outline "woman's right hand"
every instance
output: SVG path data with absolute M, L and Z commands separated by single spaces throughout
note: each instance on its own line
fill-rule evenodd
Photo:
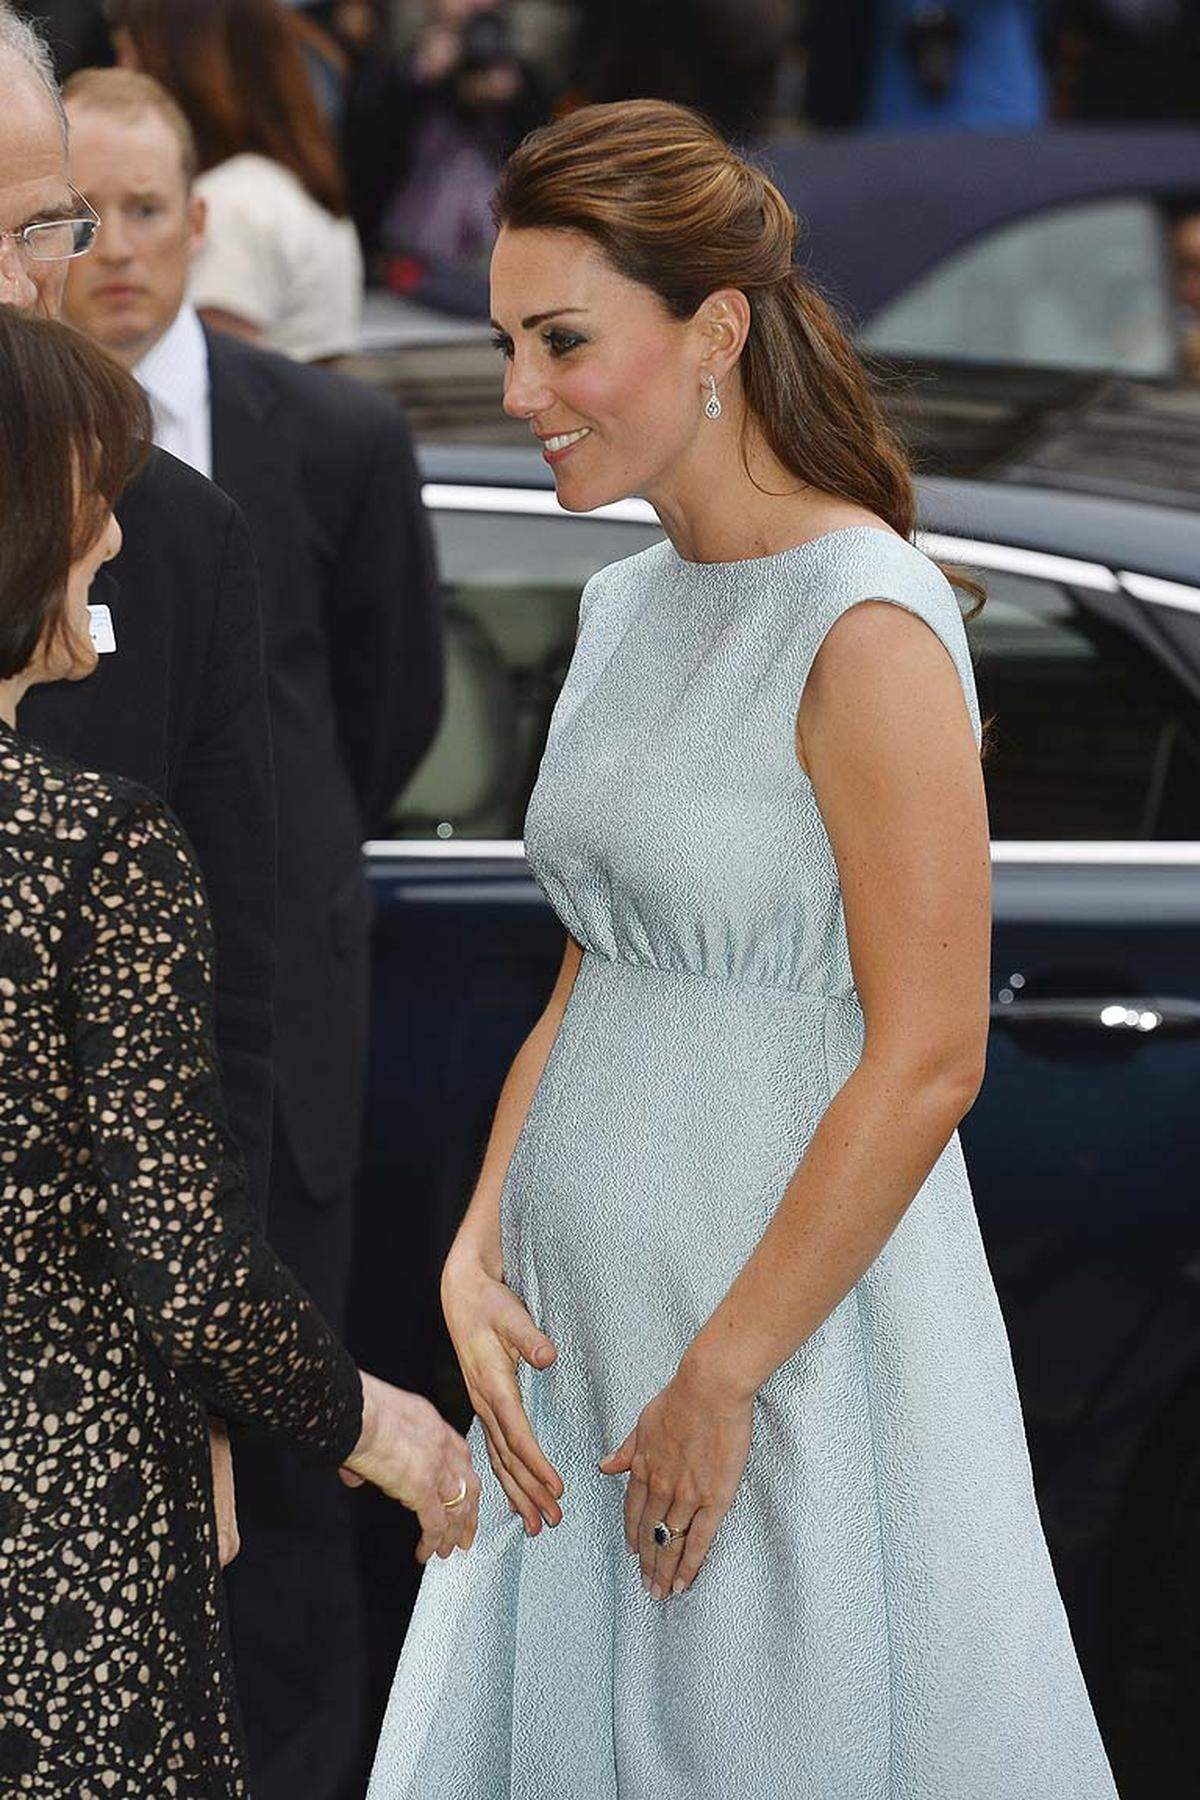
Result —
M 548 1368 L 557 1356 L 554 1344 L 536 1325 L 514 1291 L 473 1257 L 454 1257 L 453 1252 L 444 1269 L 441 1287 L 443 1311 L 472 1405 L 484 1429 L 491 1466 L 515 1513 L 521 1517 L 529 1535 L 537 1535 L 544 1522 L 553 1526 L 561 1522 L 559 1502 L 564 1490 L 561 1477 L 541 1451 L 520 1397 L 516 1371 L 522 1359 L 538 1371 Z
M 422 1565 L 434 1554 L 446 1559 L 456 1547 L 469 1550 L 477 1529 L 480 1486 L 465 1441 L 426 1400 L 360 1371 L 363 1393 L 363 1422 L 360 1438 L 341 1470 L 342 1480 L 352 1487 L 367 1481 L 415 1512 L 422 1531 L 416 1554 Z M 464 1494 L 460 1503 L 446 1507 L 460 1492 Z

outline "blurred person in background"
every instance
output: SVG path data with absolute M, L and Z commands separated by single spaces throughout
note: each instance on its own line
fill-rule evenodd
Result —
M 1055 109 L 1058 116 L 1081 120 L 1121 122 L 1167 120 L 1194 123 L 1200 115 L 1200 0 L 1060 0 L 1056 8 Z
M 488 210 L 492 188 L 504 158 L 526 132 L 546 116 L 546 103 L 531 69 L 516 54 L 505 0 L 429 0 L 420 29 L 410 47 L 378 74 L 371 99 L 360 88 L 356 115 L 347 128 L 346 157 L 360 230 L 395 286 L 416 285 L 424 265 L 439 271 L 482 268 L 495 235 Z
M 856 127 L 861 124 L 868 96 L 876 20 L 876 0 L 807 0 L 800 34 L 804 49 L 803 114 L 806 123 L 818 130 Z
M 436 575 L 409 435 L 397 407 L 379 394 L 203 326 L 186 297 L 189 269 L 204 242 L 205 201 L 193 186 L 197 149 L 187 119 L 166 91 L 142 73 L 114 69 L 79 72 L 66 87 L 72 179 L 103 219 L 90 256 L 72 267 L 64 302 L 66 316 L 137 376 L 153 407 L 156 441 L 213 478 L 239 505 L 252 530 L 262 585 L 278 815 L 278 968 L 275 1009 L 276 1104 L 266 1235 L 336 1328 L 342 1328 L 354 1228 L 354 1193 L 367 1043 L 370 910 L 360 851 L 426 749 L 438 722 L 442 682 Z M 364 1728 L 365 1629 L 346 1494 L 298 1457 L 234 1436 L 235 1466 L 245 1549 L 230 1579 L 235 1659 L 258 1800 L 331 1800 L 350 1791 Z
M 694 107 L 714 122 L 726 137 L 743 139 L 764 133 L 770 125 L 780 66 L 794 31 L 793 5 L 787 0 L 663 0 L 649 8 L 640 0 L 581 0 L 575 53 L 572 101 L 603 102 L 642 97 L 661 98 Z
M 109 0 L 114 43 L 120 66 L 149 73 L 171 93 L 191 125 L 198 151 L 197 192 L 207 205 L 207 232 L 192 269 L 192 298 L 208 323 L 304 361 L 336 358 L 357 346 L 364 270 L 332 128 L 320 107 L 294 18 L 282 0 Z
M 1043 57 L 1041 0 L 875 0 L 873 47 L 863 124 L 878 131 L 947 129 L 1028 130 L 1040 125 L 1047 116 L 1048 82 Z
M 385 8 L 375 0 L 288 0 L 302 19 L 309 21 L 336 43 L 346 55 L 357 55 L 376 43 L 390 40 Z
M 247 1770 L 231 1674 L 219 1564 L 236 1553 L 236 1522 L 211 1494 L 205 1404 L 298 1449 L 418 1510 L 423 1529 L 419 1560 L 471 1545 L 479 1487 L 464 1442 L 425 1401 L 364 1375 L 255 1228 L 246 1174 L 228 1132 L 212 1042 L 213 942 L 202 882 L 188 842 L 162 800 L 139 784 L 44 753 L 15 732 L 16 711 L 30 685 L 85 684 L 97 665 L 87 606 L 96 570 L 122 546 L 111 505 L 146 453 L 149 419 L 138 387 L 105 355 L 63 325 L 0 305 L 0 921 L 0 1277 L 5 1291 L 5 1378 L 0 1387 L 0 1617 L 6 1678 L 0 1700 L 0 1789 L 52 1799 L 102 1793 L 246 1800 Z

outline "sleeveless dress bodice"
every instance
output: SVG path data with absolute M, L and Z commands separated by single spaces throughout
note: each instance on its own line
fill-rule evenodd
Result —
M 599 573 L 583 591 L 578 646 L 556 705 L 526 823 L 526 854 L 546 897 L 585 954 L 503 1182 L 500 1225 L 506 1278 L 559 1350 L 552 1368 L 519 1377 L 534 1431 L 565 1482 L 562 1524 L 530 1540 L 488 1471 L 475 1548 L 426 1570 L 380 1742 L 369 1800 L 1114 1800 L 1114 1792 L 1041 1533 L 1007 1339 L 981 1241 L 956 1131 L 886 1245 L 854 1289 L 758 1392 L 747 1471 L 694 1587 L 663 1604 L 646 1595 L 622 1539 L 622 1485 L 595 1465 L 624 1439 L 752 1253 L 829 1102 L 856 1066 L 863 1041 L 836 866 L 813 787 L 796 758 L 793 725 L 808 671 L 830 625 L 859 600 L 890 600 L 922 618 L 953 659 L 974 744 L 981 726 L 967 638 L 953 588 L 917 548 L 880 527 L 847 527 L 764 559 L 688 564 L 665 542 Z M 478 1422 L 470 1437 L 479 1465 L 486 1456 Z

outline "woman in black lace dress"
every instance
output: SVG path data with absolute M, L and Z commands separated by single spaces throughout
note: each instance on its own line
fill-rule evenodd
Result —
M 92 1800 L 225 1800 L 248 1793 L 225 1630 L 206 1412 L 243 1420 L 381 1487 L 419 1512 L 422 1559 L 471 1544 L 479 1488 L 464 1444 L 426 1403 L 361 1373 L 253 1226 L 241 1167 L 226 1131 L 211 1033 L 212 945 L 205 901 L 190 849 L 164 805 L 138 786 L 55 760 L 22 743 L 13 728 L 17 701 L 33 681 L 83 677 L 95 666 L 85 611 L 92 574 L 121 544 L 110 506 L 149 436 L 140 390 L 79 336 L 0 306 L 0 1646 L 0 1793 Z

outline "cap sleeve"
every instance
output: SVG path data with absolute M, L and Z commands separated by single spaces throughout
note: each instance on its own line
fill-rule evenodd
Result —
M 806 602 L 796 635 L 790 679 L 797 706 L 816 655 L 835 622 L 857 605 L 876 600 L 895 604 L 921 619 L 942 643 L 957 671 L 977 749 L 982 743 L 981 719 L 972 658 L 961 609 L 955 591 L 935 563 L 916 547 L 893 533 L 871 528 L 848 539 L 847 534 L 834 534 L 806 582 Z

